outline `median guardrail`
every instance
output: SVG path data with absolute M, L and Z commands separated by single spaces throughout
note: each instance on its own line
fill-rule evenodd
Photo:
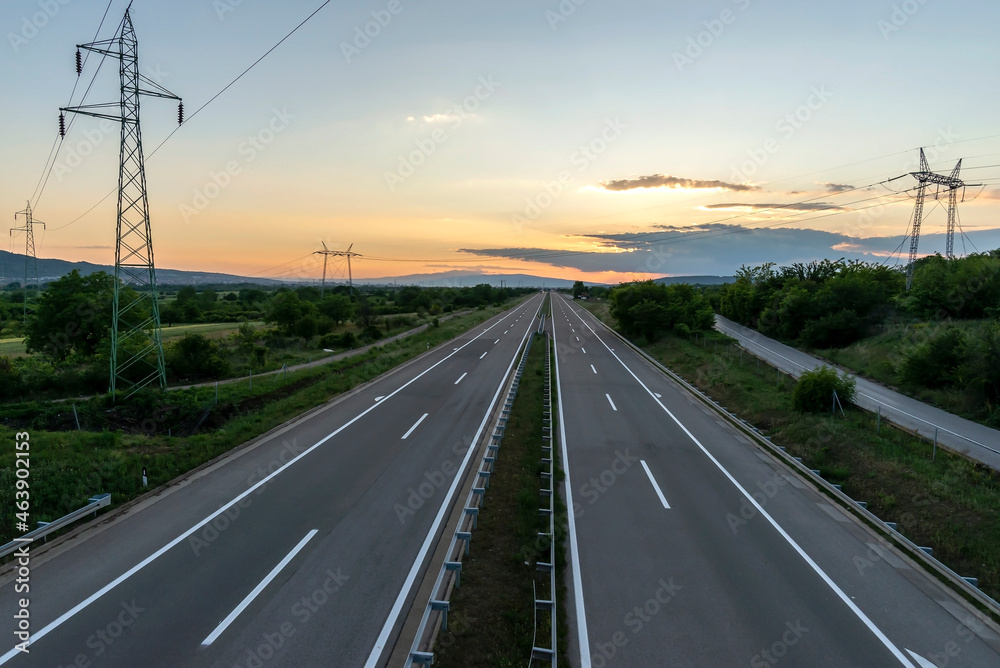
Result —
M 460 586 L 463 558 L 469 554 L 473 530 L 477 527 L 479 510 L 484 506 L 486 494 L 503 439 L 504 434 L 532 344 L 533 337 L 528 335 L 519 363 L 511 381 L 507 396 L 496 420 L 472 487 L 465 502 L 464 510 L 447 550 L 445 560 L 437 576 L 421 617 L 416 634 L 405 663 L 406 668 L 416 665 L 431 665 L 434 659 L 433 647 L 439 630 L 446 630 L 452 589 Z

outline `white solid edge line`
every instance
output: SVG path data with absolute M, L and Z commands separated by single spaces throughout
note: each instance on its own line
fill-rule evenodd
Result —
M 936 424 L 926 419 L 910 413 L 873 396 L 859 391 L 857 394 L 891 410 L 934 427 L 939 430 L 945 432 L 974 444 L 996 454 L 1000 454 L 1000 450 L 997 450 L 963 434 L 951 430 Z M 716 323 L 719 328 L 735 334 L 738 339 L 754 345 L 800 368 L 809 371 L 809 367 L 783 355 L 777 351 L 767 347 L 746 334 L 720 323 Z M 830 368 L 835 368 L 818 360 L 817 365 L 814 369 L 823 366 Z
M 211 645 L 263 590 L 312 538 L 317 534 L 319 530 L 313 529 L 301 540 L 234 609 L 202 642 L 202 646 Z
M 614 403 L 609 394 L 607 393 L 606 392 L 606 397 L 610 404 L 613 410 L 617 412 L 617 408 Z
M 555 348 L 556 385 L 559 422 L 559 433 L 564 475 L 564 489 L 566 497 L 568 534 L 570 546 L 570 562 L 573 580 L 574 598 L 580 654 L 580 668 L 591 668 L 592 663 L 589 651 L 589 637 L 586 620 L 584 597 L 582 587 L 582 579 L 576 530 L 574 505 L 565 428 L 565 423 L 559 364 L 558 343 L 554 318 L 552 321 L 553 333 L 552 337 Z
M 476 449 L 474 445 L 478 442 L 509 375 L 517 360 L 517 353 L 531 332 L 527 327 L 520 345 L 516 348 L 511 361 L 486 411 L 482 421 L 468 448 L 465 456 L 455 476 L 421 547 L 393 605 L 373 648 L 365 664 L 365 668 L 375 668 L 386 645 L 411 589 L 421 569 L 446 513 L 457 490 L 459 481 L 463 478 L 466 469 Z
M 453 356 L 460 350 L 478 340 L 481 335 L 476 335 L 453 352 L 442 358 L 384 397 L 383 401 L 375 403 L 311 446 L 225 504 L 128 570 L 32 635 L 28 647 L 55 629 L 139 571 L 182 542 L 235 504 L 245 498 L 289 467 L 352 425 L 373 410 L 388 403 L 386 400 L 391 398 Z M 22 652 L 16 646 L 0 657 L 0 666 Z M 485 329 L 483 333 L 499 325 L 499 321 Z
M 578 318 L 590 329 L 595 336 L 612 354 L 663 410 L 716 466 L 756 509 L 775 529 L 797 553 L 882 643 L 902 665 L 908 668 L 916 668 L 894 644 L 840 588 L 825 572 L 771 516 L 764 509 L 753 496 L 749 493 L 685 426 L 614 352 L 592 327 L 577 314 Z
M 641 464 L 645 471 L 660 501 L 665 509 L 671 509 L 667 501 L 649 468 L 644 460 L 640 460 Z
M 479 359 L 481 360 L 482 359 L 488 354 L 488 351 L 482 354 Z
M 428 417 L 428 413 L 424 413 L 411 427 L 400 439 L 403 440 L 407 439 L 420 424 Z
M 454 383 L 454 385 L 456 385 L 460 383 L 468 374 L 468 372 L 464 372 Z

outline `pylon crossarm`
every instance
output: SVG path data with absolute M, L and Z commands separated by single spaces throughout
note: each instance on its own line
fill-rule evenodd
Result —
M 103 48 L 104 45 L 117 44 L 118 40 L 116 37 L 112 39 L 86 44 L 77 45 L 78 50 L 79 49 L 85 50 L 103 55 L 121 59 L 121 51 Z
M 60 112 L 69 112 L 114 121 L 121 122 L 122 118 L 120 115 L 113 115 L 96 112 L 87 111 L 85 108 L 77 107 L 68 107 L 66 108 L 60 108 Z M 116 107 L 119 105 L 115 104 L 116 105 L 93 105 L 93 107 L 97 107 L 112 106 Z
M 158 84 L 147 77 L 145 75 L 139 74 L 138 79 L 153 88 L 153 90 L 140 89 L 138 90 L 139 94 L 155 97 L 179 100 L 180 102 L 181 98 Z

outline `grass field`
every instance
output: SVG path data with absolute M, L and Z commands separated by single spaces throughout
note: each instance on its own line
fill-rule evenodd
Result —
M 759 368 L 751 355 L 741 358 L 732 341 L 713 331 L 696 340 L 666 337 L 651 344 L 636 340 L 649 354 L 744 419 L 761 429 L 777 445 L 785 446 L 790 454 L 801 457 L 808 468 L 820 470 L 825 479 L 843 485 L 843 491 L 854 499 L 868 502 L 870 511 L 885 520 L 898 522 L 899 530 L 916 544 L 934 547 L 934 556 L 962 575 L 979 577 L 979 587 L 994 599 L 1000 598 L 1000 473 L 939 449 L 933 462 L 930 444 L 885 425 L 877 435 L 874 415 L 848 406 L 846 419 L 831 420 L 829 415 L 804 414 L 793 411 L 791 399 L 795 381 L 763 363 Z M 583 304 L 608 322 L 607 304 Z
M 167 326 L 161 328 L 163 342 L 165 342 L 181 338 L 186 334 L 200 334 L 209 338 L 221 338 L 234 333 L 238 331 L 240 323 L 202 323 L 198 324 L 190 324 Z M 261 327 L 265 323 L 258 321 L 248 323 L 256 327 Z
M 0 339 L 0 356 L 20 357 L 27 355 L 24 342 L 24 337 L 20 338 Z

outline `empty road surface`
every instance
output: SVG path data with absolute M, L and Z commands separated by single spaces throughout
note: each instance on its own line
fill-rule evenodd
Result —
M 859 667 L 1000 666 L 1000 636 L 943 586 L 879 540 L 775 460 L 759 450 L 622 343 L 593 316 L 562 297 L 553 295 L 560 436 L 570 514 L 568 594 L 572 662 L 585 668 L 611 666 L 842 666 Z
M 10 574 L 0 586 L 0 611 L 5 643 L 0 664 L 12 666 L 123 666 L 132 667 L 223 666 L 378 666 L 388 657 L 404 613 L 457 485 L 525 338 L 535 327 L 543 296 L 539 295 L 366 386 L 294 421 L 290 425 L 73 539 L 34 557 L 30 575 L 30 654 L 14 650 L 15 582 Z

